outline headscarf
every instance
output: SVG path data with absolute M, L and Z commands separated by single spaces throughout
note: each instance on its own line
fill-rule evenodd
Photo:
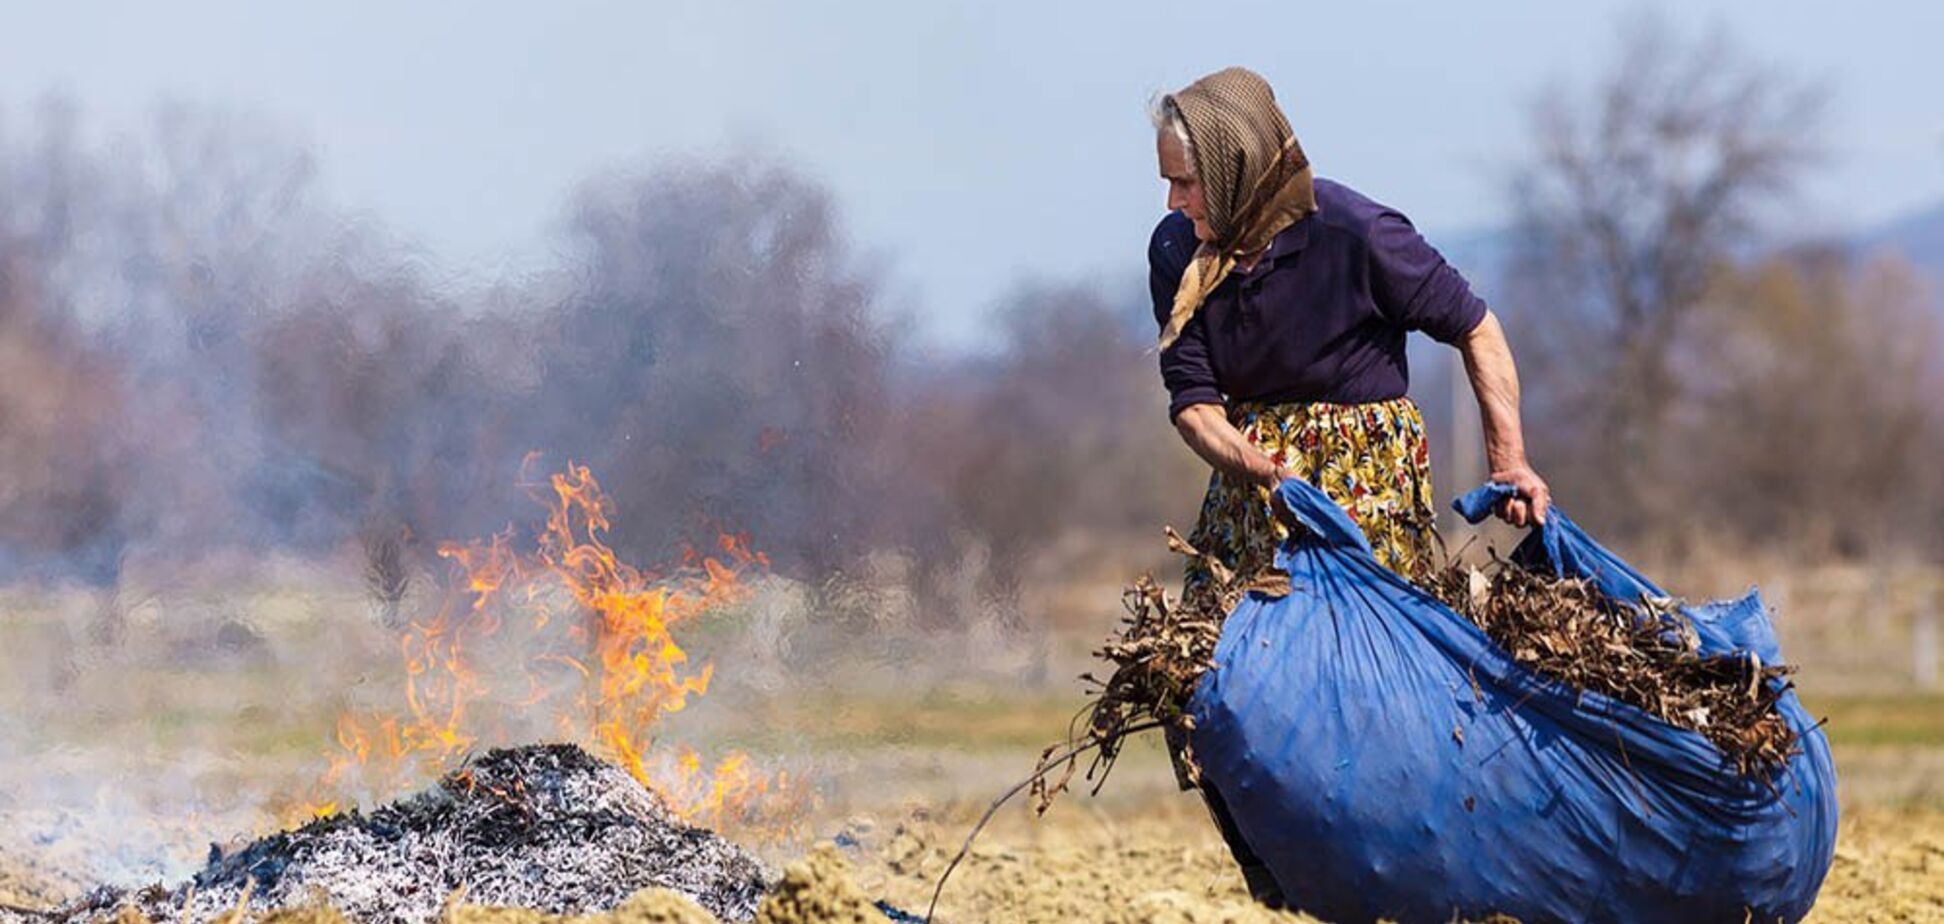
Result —
M 1204 192 L 1206 217 L 1216 240 L 1201 243 L 1180 281 L 1169 319 L 1160 336 L 1159 349 L 1171 346 L 1214 289 L 1227 277 L 1241 257 L 1263 250 L 1279 232 L 1317 210 L 1311 168 L 1266 80 L 1252 71 L 1235 66 L 1209 75 L 1164 98 L 1163 104 L 1179 111 L 1188 133 L 1195 168 Z

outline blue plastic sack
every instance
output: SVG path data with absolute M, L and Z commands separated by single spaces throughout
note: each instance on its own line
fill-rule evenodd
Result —
M 1469 621 L 1375 562 L 1363 533 L 1321 490 L 1292 479 L 1278 490 L 1308 534 L 1283 545 L 1277 560 L 1293 579 L 1288 597 L 1252 595 L 1235 608 L 1190 708 L 1197 725 L 1190 740 L 1204 779 L 1220 791 L 1245 839 L 1275 875 L 1292 906 L 1339 924 L 1387 919 L 1410 924 L 1509 914 L 1528 924 L 1556 921 L 1645 922 L 1797 921 L 1809 911 L 1831 861 L 1837 825 L 1835 778 L 1827 742 L 1790 691 L 1779 706 L 1801 737 L 1801 752 L 1767 784 L 1738 775 L 1708 739 L 1598 694 L 1580 692 L 1524 669 Z M 1627 600 L 1665 592 L 1597 544 L 1555 508 L 1514 552 L 1514 562 L 1572 577 L 1591 577 L 1610 596 Z M 1752 653 L 1766 664 L 1781 660 L 1777 642 L 1757 594 L 1690 610 L 1704 654 Z M 1457 501 L 1459 511 L 1476 523 L 1511 489 L 1488 485 Z

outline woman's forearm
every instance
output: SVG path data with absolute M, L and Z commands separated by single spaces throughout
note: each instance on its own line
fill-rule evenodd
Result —
M 1543 523 L 1550 504 L 1550 488 L 1531 466 L 1526 454 L 1520 415 L 1520 386 L 1511 351 L 1497 317 L 1490 311 L 1459 346 L 1480 410 L 1491 480 L 1513 486 L 1519 494 L 1504 505 L 1501 515 L 1516 526 L 1524 526 L 1530 520 Z
M 1253 445 L 1229 422 L 1226 411 L 1220 404 L 1197 404 L 1183 409 L 1175 418 L 1175 425 L 1182 438 L 1195 453 L 1214 468 L 1230 476 L 1253 483 L 1274 486 L 1286 475 L 1269 456 Z
M 1520 415 L 1520 387 L 1515 364 L 1501 325 L 1495 315 L 1488 311 L 1482 321 L 1460 344 L 1460 350 L 1480 411 L 1488 462 L 1493 471 L 1525 466 L 1526 458 Z

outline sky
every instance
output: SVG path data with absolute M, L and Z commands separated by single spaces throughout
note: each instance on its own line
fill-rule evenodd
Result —
M 1164 208 L 1145 108 L 1150 97 L 1226 65 L 1248 65 L 1271 80 L 1317 170 L 1407 212 L 1434 242 L 1503 223 L 1505 172 L 1522 151 L 1529 103 L 1548 84 L 1591 80 L 1611 52 L 1618 27 L 1645 8 L 1690 32 L 1721 28 L 1749 55 L 1830 88 L 1832 160 L 1816 167 L 1803 214 L 1835 233 L 1862 229 L 1944 200 L 1943 5 L 1929 0 L 1834 5 L 1797 0 L 1379 2 L 1148 3 L 1129 0 L 993 0 L 513 2 L 14 2 L 0 3 L 0 115 L 20 116 L 49 92 L 70 96 L 100 136 L 141 125 L 164 101 L 214 107 L 268 119 L 316 152 L 328 201 L 374 219 L 464 276 L 497 281 L 550 264 L 574 188 L 597 172 L 650 169 L 668 159 L 754 151 L 786 163 L 832 188 L 854 245 L 884 267 L 894 299 L 915 309 L 921 332 L 943 345 L 978 345 L 997 301 L 1022 278 L 1085 279 L 1134 289 L 1144 277 L 1145 240 Z

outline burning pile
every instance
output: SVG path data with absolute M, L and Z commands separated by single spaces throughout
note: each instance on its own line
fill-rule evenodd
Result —
M 686 820 L 718 829 L 748 828 L 782 834 L 810 793 L 785 774 L 765 775 L 742 753 L 727 753 L 711 769 L 695 751 L 655 748 L 660 722 L 708 691 L 714 666 L 694 663 L 674 630 L 745 598 L 744 574 L 768 564 L 741 536 L 721 535 L 712 554 L 690 550 L 674 568 L 643 568 L 622 560 L 608 542 L 615 505 L 586 466 L 574 464 L 540 481 L 528 478 L 531 456 L 521 475 L 547 518 L 529 548 L 511 528 L 484 540 L 440 545 L 438 554 L 452 564 L 452 579 L 434 611 L 412 619 L 400 639 L 405 671 L 403 694 L 380 708 L 340 715 L 330 765 L 303 807 L 307 814 L 328 815 L 353 800 L 390 797 L 451 766 L 479 746 L 545 737 L 578 742 L 621 765 Z
M 1427 590 L 1479 627 L 1523 666 L 1580 690 L 1595 692 L 1641 709 L 1674 726 L 1701 733 L 1734 763 L 1739 773 L 1765 779 L 1796 751 L 1797 736 L 1776 707 L 1789 685 L 1783 678 L 1794 669 L 1785 665 L 1764 665 L 1751 653 L 1744 656 L 1702 656 L 1693 626 L 1674 600 L 1662 598 L 1630 602 L 1605 597 L 1590 581 L 1553 578 L 1499 560 L 1485 570 L 1451 565 L 1434 575 Z
M 49 914 L 49 919 L 67 922 L 106 920 L 133 909 L 153 921 L 204 922 L 246 905 L 253 911 L 329 905 L 353 921 L 427 922 L 440 918 L 448 903 L 517 907 L 563 915 L 615 909 L 641 890 L 660 887 L 686 897 L 724 921 L 750 921 L 773 878 L 756 858 L 713 833 L 679 821 L 662 800 L 620 767 L 597 760 L 575 745 L 545 745 L 493 751 L 469 762 L 419 794 L 373 810 L 333 815 L 230 851 L 213 847 L 207 866 L 186 883 L 132 892 L 103 888 Z
M 207 865 L 187 882 L 133 891 L 105 886 L 49 912 L 0 903 L 0 922 L 239 922 L 268 911 L 287 921 L 557 924 L 559 915 L 599 913 L 583 924 L 710 921 L 827 924 L 909 919 L 863 896 L 834 856 L 820 852 L 776 877 L 713 827 L 769 838 L 787 836 L 813 794 L 784 773 L 761 773 L 747 756 L 733 751 L 709 767 L 695 751 L 656 745 L 661 722 L 708 691 L 714 667 L 693 662 L 674 629 L 745 599 L 744 574 L 768 564 L 741 536 L 721 535 L 710 554 L 691 550 L 673 567 L 646 569 L 623 561 L 608 542 L 613 504 L 585 465 L 527 484 L 548 515 L 529 548 L 513 527 L 484 540 L 440 546 L 454 576 L 432 611 L 407 620 L 399 640 L 404 669 L 402 698 L 340 715 L 328 768 L 314 789 L 300 797 L 306 824 L 230 850 L 212 846 Z M 426 790 L 367 811 L 338 809 L 359 797 L 388 796 L 442 773 Z M 480 747 L 538 735 L 577 742 L 501 749 L 467 760 Z M 376 581 L 396 601 L 400 579 Z M 384 572 L 401 567 L 389 551 Z

